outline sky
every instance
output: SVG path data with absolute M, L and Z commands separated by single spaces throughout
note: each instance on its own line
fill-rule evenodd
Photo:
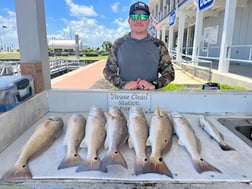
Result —
M 54 39 L 74 39 L 75 34 L 78 34 L 81 40 L 83 45 L 92 48 L 100 48 L 104 41 L 110 41 L 112 42 L 117 38 L 129 31 L 129 26 L 127 20 L 130 5 L 138 0 L 94 0 L 44 0 L 45 5 L 46 27 L 48 41 Z M 11 47 L 18 48 L 18 42 L 16 22 L 15 4 L 15 0 L 1 0 L 0 7 L 0 47 Z M 148 4 L 149 0 L 141 0 L 147 4 Z

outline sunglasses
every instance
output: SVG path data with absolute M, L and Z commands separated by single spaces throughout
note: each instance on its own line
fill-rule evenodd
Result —
M 133 20 L 138 20 L 136 19 L 140 18 L 140 20 L 144 21 L 149 19 L 149 16 L 147 14 L 143 14 L 133 13 L 134 14 L 130 14 L 130 18 Z

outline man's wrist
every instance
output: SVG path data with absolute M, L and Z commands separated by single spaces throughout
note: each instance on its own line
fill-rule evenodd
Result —
M 151 83 L 155 86 L 155 88 L 156 90 L 158 85 L 156 81 L 152 81 Z

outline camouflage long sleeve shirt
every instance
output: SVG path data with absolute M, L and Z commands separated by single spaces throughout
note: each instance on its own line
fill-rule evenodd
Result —
M 130 38 L 130 33 L 125 36 L 117 39 L 112 46 L 110 50 L 110 53 L 103 71 L 104 77 L 115 86 L 119 88 L 123 88 L 128 81 L 137 80 L 138 78 L 146 80 L 156 85 L 156 88 L 160 88 L 168 84 L 175 79 L 175 74 L 174 70 L 168 50 L 165 45 L 163 41 L 160 40 L 149 35 L 143 40 L 138 40 Z

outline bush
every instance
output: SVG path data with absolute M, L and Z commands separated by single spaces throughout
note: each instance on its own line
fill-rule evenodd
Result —
M 101 56 L 105 56 L 109 55 L 109 53 L 104 51 L 105 52 L 101 52 L 100 54 Z
M 239 86 L 230 86 L 226 84 L 220 84 L 220 90 L 247 90 L 243 87 Z
M 87 52 L 85 55 L 88 57 L 95 57 L 99 55 L 97 52 Z
M 61 56 L 69 56 L 69 53 L 67 52 L 63 52 L 62 51 Z

